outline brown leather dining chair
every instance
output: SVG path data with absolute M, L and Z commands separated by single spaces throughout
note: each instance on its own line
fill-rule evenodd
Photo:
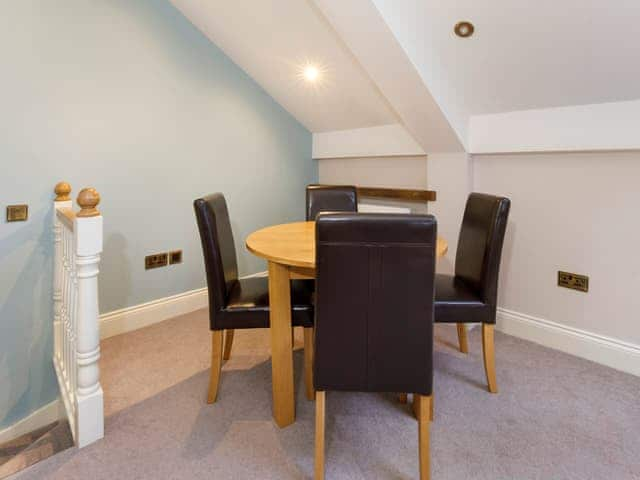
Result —
M 194 208 L 201 239 L 205 265 L 208 289 L 210 328 L 212 332 L 212 360 L 208 398 L 208 403 L 215 403 L 217 396 L 222 360 L 230 357 L 234 333 L 234 329 L 269 328 L 269 301 L 268 278 L 263 277 L 239 279 L 235 246 L 225 197 L 219 192 L 194 201 Z M 312 292 L 304 282 L 292 281 L 291 301 L 292 305 L 292 325 L 304 327 L 306 346 L 313 336 L 313 320 L 314 312 L 311 298 Z M 226 331 L 226 336 L 223 354 L 223 331 Z M 305 369 L 311 369 L 310 363 L 305 365 Z M 313 387 L 308 384 L 307 392 Z
M 454 276 L 436 274 L 435 323 L 457 323 L 460 350 L 464 353 L 468 353 L 468 347 L 465 323 L 481 323 L 484 365 L 487 379 L 488 390 L 494 394 L 498 391 L 495 368 L 494 327 L 496 320 L 498 281 L 502 249 L 511 201 L 507 198 L 478 193 L 471 193 L 467 201 L 457 247 Z
M 347 214 L 319 214 L 316 225 L 316 305 L 314 383 L 316 391 L 316 418 L 315 479 L 320 480 L 324 477 L 325 392 L 331 390 L 369 392 L 413 392 L 418 401 L 420 479 L 430 478 L 429 428 L 433 379 L 433 337 L 436 222 L 432 215 Z
M 309 221 L 315 220 L 317 215 L 322 212 L 357 212 L 358 197 L 356 187 L 352 186 L 308 185 L 306 189 L 306 220 Z

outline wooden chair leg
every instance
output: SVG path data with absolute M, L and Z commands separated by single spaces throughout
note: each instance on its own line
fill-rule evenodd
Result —
M 306 396 L 308 400 L 313 401 L 315 397 L 313 378 L 314 335 L 314 328 L 304 328 L 304 368 Z
M 231 329 L 230 330 L 226 330 L 224 347 L 223 360 L 229 360 L 231 353 L 233 343 L 234 335 L 234 331 L 235 330 Z
M 223 331 L 217 330 L 212 332 L 212 355 L 209 387 L 207 403 L 211 404 L 215 402 L 217 398 L 222 363 L 223 345 Z
M 494 393 L 498 393 L 495 368 L 495 357 L 494 334 L 494 325 L 490 324 L 482 324 L 482 340 L 484 364 L 489 392 Z
M 468 353 L 468 347 L 467 332 L 465 324 L 461 323 L 457 323 L 457 331 L 459 343 L 459 348 L 462 353 Z
M 406 393 L 399 393 L 398 396 L 398 401 L 402 404 L 407 404 L 408 400 L 408 394 Z
M 325 448 L 325 401 L 326 397 L 324 391 L 318 391 L 315 396 L 316 400 L 316 418 L 315 441 L 315 480 L 324 480 Z
M 414 393 L 413 398 L 412 409 L 417 420 L 420 420 L 421 411 L 420 400 L 421 397 L 425 397 Z M 434 421 L 434 411 L 435 399 L 433 395 L 430 398 L 428 416 L 429 421 Z
M 432 396 L 424 396 L 416 394 L 419 413 L 418 417 L 419 429 L 419 449 L 420 471 L 420 480 L 430 480 L 430 425 L 429 414 L 432 410 Z

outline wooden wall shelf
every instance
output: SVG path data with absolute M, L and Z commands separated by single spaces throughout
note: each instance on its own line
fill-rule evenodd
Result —
M 383 198 L 413 202 L 431 202 L 436 201 L 436 191 L 427 190 L 373 187 L 368 187 L 356 186 L 357 192 L 359 197 L 366 197 Z M 313 184 L 313 185 L 330 187 L 343 186 L 348 186 L 343 184 L 339 185 L 323 184 Z
M 371 187 L 363 187 L 357 186 L 358 196 L 367 197 L 374 197 L 408 201 L 417 202 L 432 202 L 436 200 L 436 192 L 429 190 L 406 189 Z

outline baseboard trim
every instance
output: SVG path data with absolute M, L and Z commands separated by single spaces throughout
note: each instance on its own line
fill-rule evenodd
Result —
M 106 313 L 100 316 L 100 338 L 105 339 L 117 335 L 133 331 L 171 318 L 189 313 L 207 307 L 208 303 L 208 297 L 207 288 L 202 288 L 155 300 L 138 305 Z M 247 278 L 267 276 L 267 272 L 259 272 L 241 278 Z
M 0 444 L 8 442 L 14 439 L 50 424 L 65 417 L 66 413 L 63 404 L 59 398 L 40 408 L 12 425 L 0 431 Z
M 100 316 L 100 334 L 102 340 L 113 336 L 132 331 L 181 315 L 203 308 L 208 305 L 207 288 L 202 288 L 159 299 L 138 305 L 107 313 Z
M 603 336 L 579 329 L 559 324 L 555 322 L 510 310 L 499 308 L 497 316 L 497 328 L 504 333 L 537 343 L 547 347 L 562 351 L 633 375 L 640 376 L 640 346 L 609 337 Z

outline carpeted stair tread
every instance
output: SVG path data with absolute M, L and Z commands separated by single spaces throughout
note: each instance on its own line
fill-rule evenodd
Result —
M 7 477 L 73 446 L 73 440 L 68 421 L 64 420 L 54 423 L 30 433 L 21 437 L 22 441 L 16 443 L 16 439 L 9 443 L 15 444 L 14 449 L 18 448 L 18 445 L 23 445 L 13 456 L 5 461 L 0 467 L 0 480 Z M 32 439 L 31 443 L 24 445 L 28 437 Z
M 58 420 L 47 425 L 8 441 L 0 445 L 0 465 L 4 464 L 23 450 L 28 447 L 58 424 Z

